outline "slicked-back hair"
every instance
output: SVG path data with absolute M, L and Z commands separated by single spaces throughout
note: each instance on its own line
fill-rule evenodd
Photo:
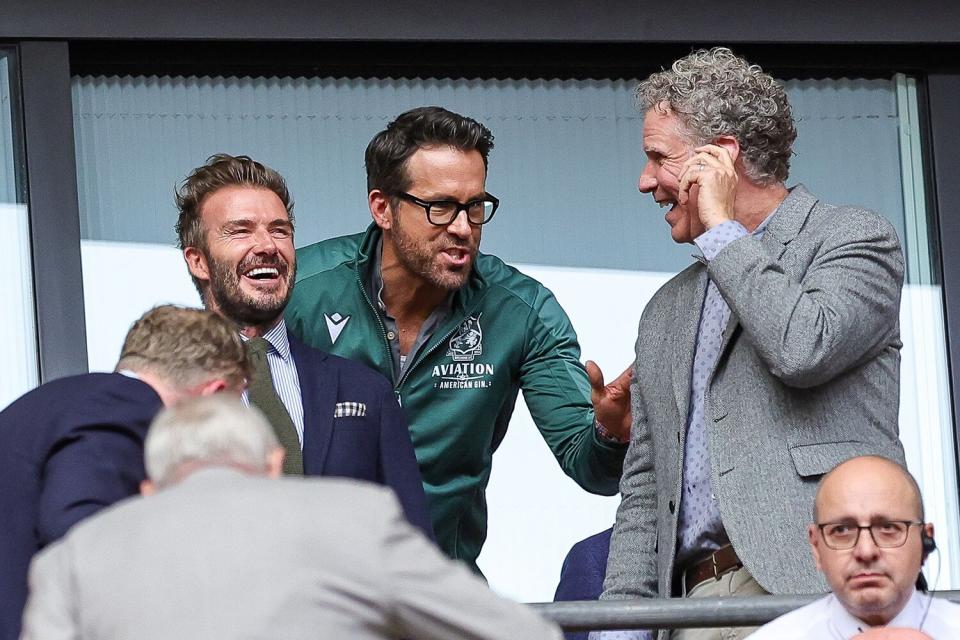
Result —
M 293 209 L 294 205 L 283 177 L 273 169 L 256 161 L 245 155 L 233 156 L 223 153 L 219 153 L 209 157 L 204 165 L 193 170 L 175 190 L 175 200 L 179 213 L 175 227 L 178 237 L 179 248 L 195 247 L 201 250 L 207 249 L 204 229 L 201 214 L 201 208 L 205 199 L 221 188 L 232 186 L 245 186 L 267 189 L 276 194 L 284 206 L 292 224 L 294 220 Z
M 160 488 L 174 484 L 186 465 L 201 467 L 214 466 L 234 466 L 253 473 L 266 473 L 269 455 L 279 446 L 271 427 L 259 410 L 246 406 L 237 398 L 222 393 L 209 396 L 188 398 L 160 412 L 151 425 L 144 446 L 146 468 L 149 479 Z
M 175 389 L 187 390 L 207 381 L 222 379 L 232 388 L 241 388 L 249 376 L 249 367 L 244 348 L 236 326 L 213 312 L 173 305 L 164 305 L 153 308 L 138 319 L 127 333 L 116 370 L 128 369 L 137 372 L 151 372 Z
M 408 190 L 410 183 L 406 170 L 406 162 L 417 150 L 427 147 L 452 147 L 463 152 L 476 151 L 480 153 L 486 170 L 488 163 L 488 156 L 494 145 L 494 137 L 488 128 L 475 120 L 436 106 L 414 108 L 401 114 L 382 131 L 376 134 L 366 148 L 365 159 L 368 193 L 376 188 L 392 198 L 394 193 Z
M 768 185 L 785 182 L 788 178 L 792 146 L 797 134 L 790 106 L 784 88 L 772 77 L 726 48 L 699 49 L 674 62 L 670 69 L 653 74 L 639 84 L 636 91 L 637 108 L 643 113 L 656 109 L 675 114 L 684 126 L 692 144 L 697 145 L 709 143 L 721 136 L 732 136 L 738 140 L 747 177 L 759 184 Z

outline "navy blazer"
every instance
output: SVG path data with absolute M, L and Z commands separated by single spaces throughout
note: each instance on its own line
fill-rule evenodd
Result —
M 308 346 L 288 331 L 288 340 L 299 378 L 304 414 L 303 461 L 305 475 L 346 477 L 373 482 L 390 487 L 396 494 L 409 521 L 433 540 L 434 536 L 426 498 L 406 419 L 398 403 L 391 384 L 383 375 L 360 363 L 342 358 Z M 353 403 L 363 403 L 366 415 L 334 417 L 339 403 L 346 409 Z
M 0 413 L 0 640 L 17 640 L 27 592 L 26 580 L 30 560 L 38 550 L 61 537 L 75 523 L 97 511 L 137 492 L 144 477 L 143 442 L 150 423 L 162 406 L 161 399 L 151 387 L 142 381 L 119 374 L 94 373 L 59 379 L 43 385 L 24 395 Z
M 562 565 L 560 580 L 553 601 L 575 601 L 598 600 L 602 592 L 605 575 L 612 529 L 610 528 L 576 543 L 567 554 Z M 566 640 L 587 640 L 589 632 L 566 632 L 565 636 Z

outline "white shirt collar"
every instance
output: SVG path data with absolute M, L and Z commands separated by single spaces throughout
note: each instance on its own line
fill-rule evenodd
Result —
M 285 319 L 281 318 L 277 324 L 262 336 L 273 348 L 279 355 L 284 362 L 288 361 L 290 357 L 290 347 L 285 323 Z M 244 342 L 250 339 L 240 334 Z

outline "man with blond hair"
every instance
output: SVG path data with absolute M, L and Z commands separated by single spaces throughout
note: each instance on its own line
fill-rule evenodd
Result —
M 262 414 L 230 398 L 199 398 L 163 412 L 150 429 L 145 450 L 149 480 L 143 484 L 145 499 L 131 499 L 79 525 L 63 540 L 38 556 L 31 570 L 31 594 L 24 618 L 24 640 L 82 637 L 86 640 L 168 640 L 264 638 L 376 640 L 405 637 L 427 640 L 560 640 L 560 631 L 525 607 L 499 598 L 464 567 L 448 559 L 403 517 L 397 498 L 386 488 L 345 479 L 279 477 L 283 452 Z
M 201 310 L 162 305 L 149 311 L 134 323 L 127 335 L 115 373 L 89 373 L 48 382 L 15 401 L 0 414 L 0 514 L 0 620 L 0 639 L 11 640 L 18 637 L 21 614 L 26 596 L 26 578 L 29 561 L 36 552 L 62 536 L 72 525 L 105 507 L 136 493 L 145 475 L 142 448 L 149 423 L 163 406 L 173 404 L 186 397 L 206 395 L 225 390 L 240 392 L 247 376 L 247 362 L 241 342 L 233 326 L 214 314 Z

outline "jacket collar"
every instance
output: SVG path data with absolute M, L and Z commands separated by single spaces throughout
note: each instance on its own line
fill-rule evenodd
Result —
M 802 230 L 811 211 L 818 199 L 808 191 L 804 185 L 798 184 L 790 189 L 787 196 L 772 215 L 764 237 L 774 239 L 783 245 L 789 244 Z

